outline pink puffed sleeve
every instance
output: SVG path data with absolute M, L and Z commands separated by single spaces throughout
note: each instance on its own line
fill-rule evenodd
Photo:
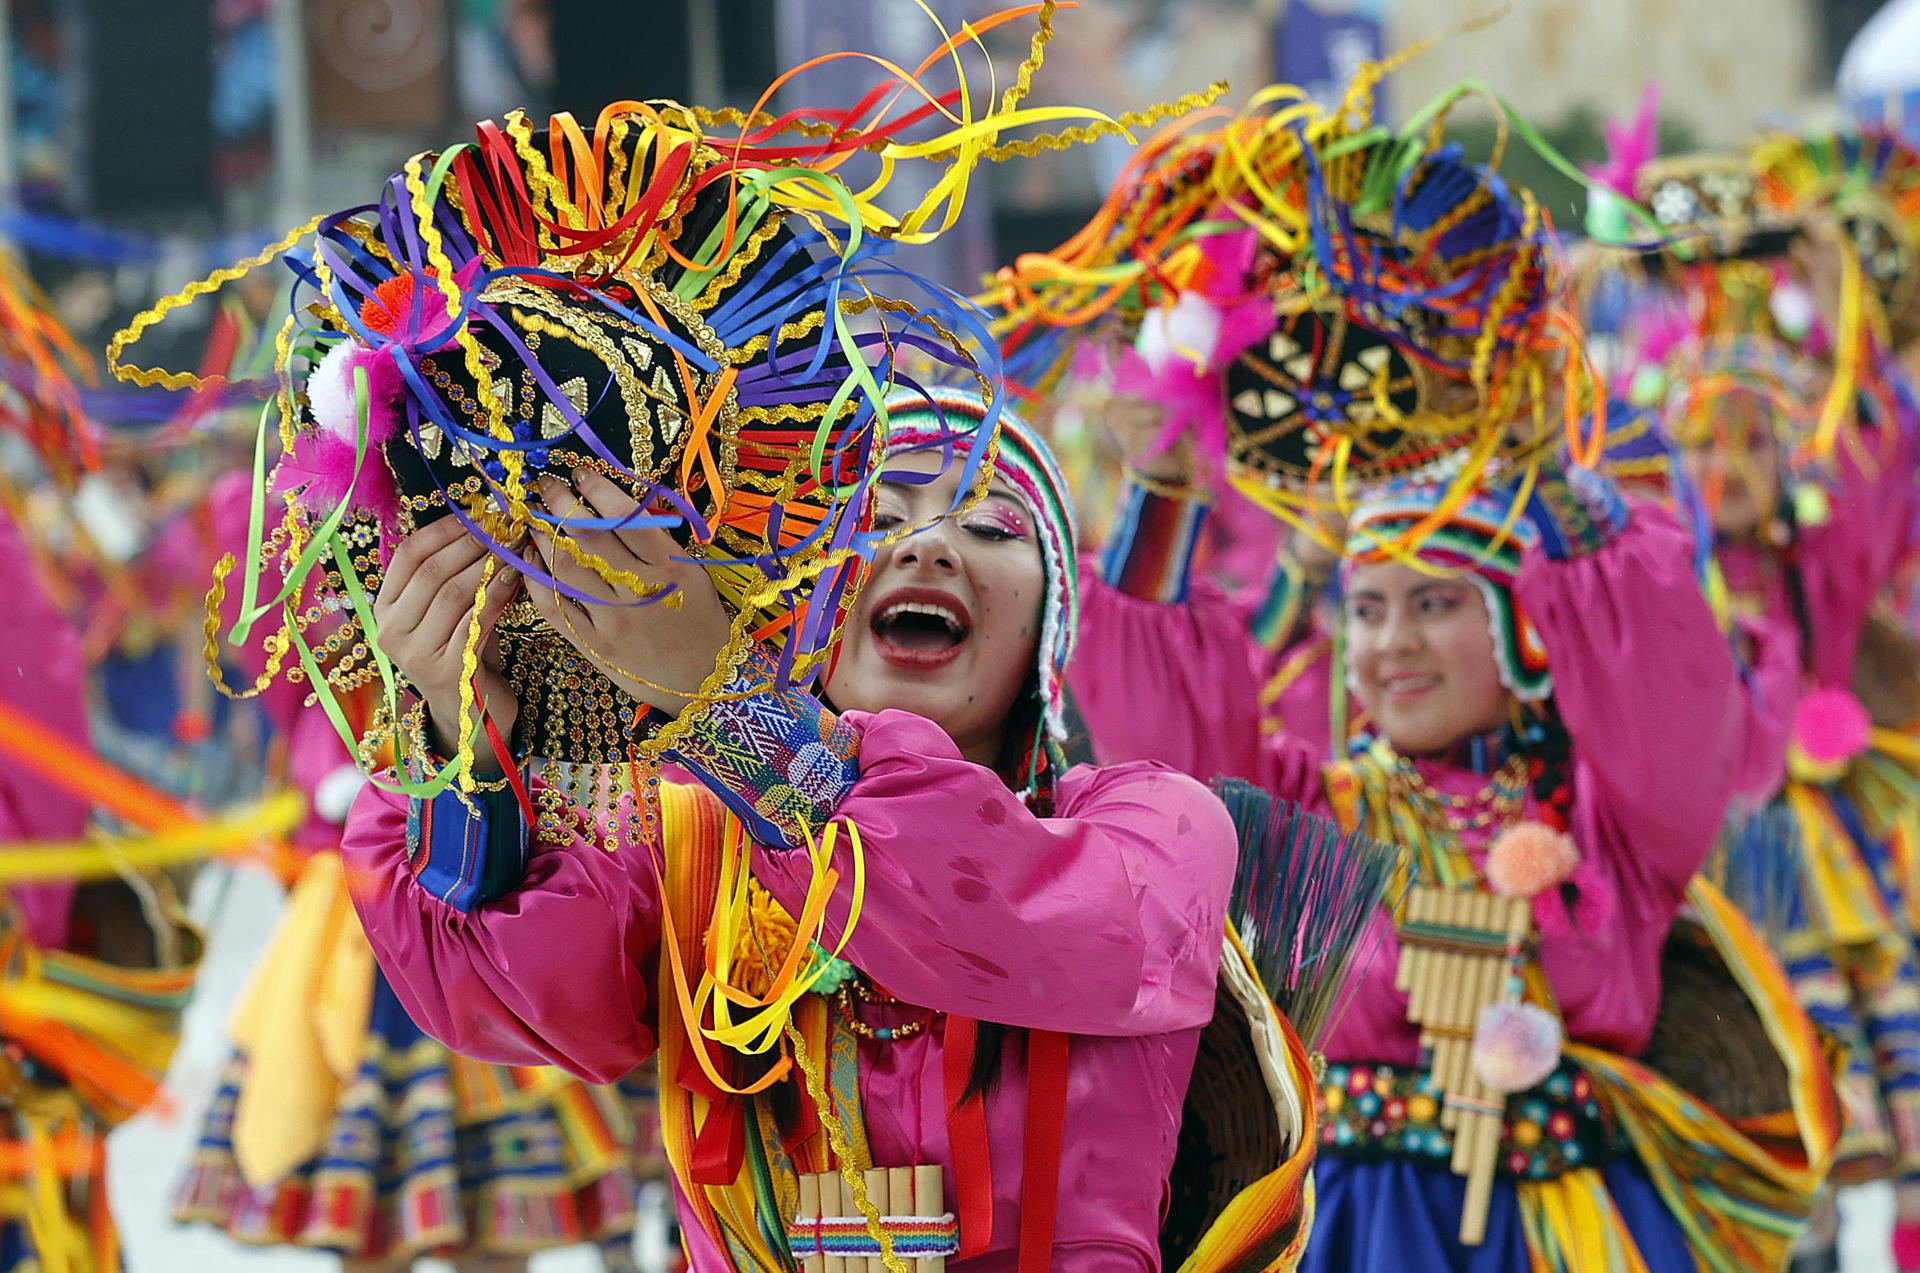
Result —
M 1209 1020 L 1238 841 L 1224 807 L 1193 779 L 1146 763 L 1073 769 L 1058 782 L 1055 817 L 1036 817 L 993 771 L 965 760 L 941 728 L 908 712 L 847 715 L 861 735 L 859 776 L 836 815 L 857 827 L 865 855 L 866 895 L 844 956 L 893 994 L 924 1007 L 1006 1024 L 1089 1035 L 1140 1036 L 1197 1027 Z M 788 910 L 798 914 L 810 874 L 808 861 L 794 850 L 757 849 L 754 873 Z M 836 943 L 846 921 L 852 875 L 849 837 L 843 835 L 835 857 L 843 880 L 828 911 L 829 937 Z
M 1098 564 L 1089 558 L 1081 566 L 1081 618 L 1074 658 L 1068 668 L 1067 683 L 1102 763 L 1156 760 L 1204 781 L 1220 775 L 1257 779 L 1261 768 L 1260 685 L 1255 668 L 1265 657 L 1249 631 L 1248 612 L 1206 579 L 1193 579 L 1185 601 L 1166 603 L 1132 597 L 1100 580 Z
M 654 1053 L 657 1033 L 652 984 L 660 937 L 660 908 L 650 878 L 633 851 L 612 855 L 582 836 L 578 814 L 569 843 L 533 846 L 521 884 L 503 897 L 463 913 L 428 893 L 416 880 L 408 855 L 408 800 L 369 784 L 349 814 L 342 845 L 357 910 L 380 965 L 405 1009 L 420 1027 L 458 1052 L 492 1062 L 527 1065 L 554 1063 L 590 1082 L 614 1082 Z
M 1598 791 L 1576 791 L 1576 798 L 1595 812 L 1601 840 L 1623 851 L 1622 871 L 1636 872 L 1678 894 L 1709 852 L 1735 788 L 1750 714 L 1728 645 L 1694 576 L 1688 538 L 1666 511 L 1642 503 L 1621 533 L 1594 551 L 1557 561 L 1530 551 L 1515 586 L 1517 599 L 1540 633 L 1553 672 L 1554 696 L 1579 758 L 1579 782 L 1597 785 Z
M 1916 509 L 1916 435 L 1920 426 L 1910 423 L 1895 431 L 1862 429 L 1864 457 L 1844 448 L 1837 460 L 1839 482 L 1827 521 L 1804 531 L 1800 550 L 1801 572 L 1814 638 L 1809 670 L 1821 687 L 1849 688 L 1857 643 L 1869 610 L 1909 548 L 1909 531 Z
M 84 670 L 78 631 L 55 606 L 37 575 L 25 545 L 12 521 L 0 510 L 0 595 L 6 598 L 16 639 L 6 642 L 0 656 L 0 699 L 68 740 L 86 746 L 89 736 L 85 709 Z M 85 831 L 89 816 L 88 802 L 12 762 L 0 761 L 0 845 L 7 841 L 77 839 Z M 66 944 L 75 882 L 56 879 L 10 886 L 33 941 L 44 948 L 61 948 Z

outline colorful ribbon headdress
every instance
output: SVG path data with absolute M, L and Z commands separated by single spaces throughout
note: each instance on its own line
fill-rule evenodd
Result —
M 1854 413 L 1856 392 L 1870 376 L 1868 336 L 1882 325 L 1879 296 L 1868 296 L 1879 273 L 1887 286 L 1911 287 L 1916 201 L 1912 153 L 1889 139 L 1769 137 L 1739 151 L 1654 156 L 1650 99 L 1635 131 L 1608 130 L 1617 148 L 1603 178 L 1616 196 L 1591 205 L 1588 229 L 1601 248 L 1589 258 L 1594 267 L 1575 287 L 1591 301 L 1612 274 L 1625 274 L 1630 299 L 1620 334 L 1624 349 L 1656 342 L 1709 352 L 1734 341 L 1803 342 L 1814 318 L 1812 301 L 1788 269 L 1788 252 L 1797 238 L 1829 231 L 1816 212 L 1832 211 L 1842 247 L 1838 330 L 1829 331 L 1835 372 L 1803 443 L 1809 457 L 1830 458 Z M 1636 235 L 1624 214 L 1636 212 L 1648 234 Z M 1678 315 L 1685 329 L 1677 340 L 1666 333 Z M 1652 334 L 1635 330 L 1652 322 Z
M 592 468 L 626 486 L 643 510 L 621 524 L 666 527 L 711 573 L 736 616 L 733 642 L 705 697 L 751 640 L 778 643 L 786 682 L 816 674 L 880 535 L 864 527 L 865 493 L 885 439 L 887 393 L 910 385 L 903 354 L 977 383 L 990 404 L 978 427 L 991 436 L 1000 413 L 998 352 L 972 304 L 893 263 L 895 243 L 927 241 L 952 222 L 976 164 L 1151 124 L 1206 99 L 1187 100 L 1115 122 L 1077 109 L 1020 107 L 1051 30 L 1051 1 L 978 22 L 841 114 L 764 115 L 628 102 L 608 106 L 590 131 L 561 114 L 543 131 L 519 114 L 478 126 L 476 142 L 410 160 L 374 204 L 326 216 L 285 240 L 283 250 L 314 231 L 312 251 L 289 253 L 303 286 L 280 342 L 279 424 L 284 456 L 271 483 L 265 479 L 265 421 L 256 467 L 272 498 L 257 509 L 236 640 L 255 623 L 278 618 L 267 679 L 291 657 L 331 711 L 330 690 L 381 680 L 391 715 L 398 701 L 370 610 L 394 542 L 427 519 L 450 514 L 536 583 L 552 582 L 521 550 L 530 528 L 564 516 L 531 501 L 531 477 L 548 469 Z M 601 763 L 660 754 L 699 709 L 635 742 L 635 706 L 520 604 L 502 621 L 509 668 L 536 755 Z M 1030 55 L 996 109 L 977 111 L 965 87 L 934 95 L 915 79 L 981 31 L 1037 11 L 1041 24 Z M 267 258 L 256 258 L 164 302 L 117 337 L 109 351 L 122 378 L 177 387 L 206 382 L 117 364 L 122 351 L 154 320 Z M 902 213 L 878 201 L 902 159 L 941 164 L 928 194 Z M 880 154 L 881 178 L 856 192 L 834 172 L 860 149 Z M 1062 119 L 1089 121 L 1063 133 L 1001 143 L 1007 128 Z M 345 613 L 352 620 L 316 654 L 301 635 L 309 625 Z M 984 446 L 967 451 L 962 491 L 978 490 Z M 606 576 L 608 568 L 556 527 L 560 547 Z M 930 119 L 951 125 L 929 139 L 904 141 L 902 131 Z M 438 784 L 471 764 L 467 748 Z
M 1860 271 L 1888 316 L 1904 310 L 1920 283 L 1920 152 L 1894 134 L 1869 129 L 1860 133 L 1802 137 L 1781 134 L 1762 138 L 1752 149 L 1757 201 L 1784 218 L 1803 220 L 1816 210 L 1826 210 L 1838 220 L 1852 246 Z
M 1191 427 L 1245 493 L 1289 521 L 1328 495 L 1344 505 L 1358 486 L 1401 477 L 1443 482 L 1460 498 L 1493 472 L 1529 462 L 1557 438 L 1545 415 L 1550 377 L 1565 374 L 1565 417 L 1577 452 L 1593 451 L 1598 431 L 1576 423 L 1595 404 L 1570 317 L 1556 308 L 1550 222 L 1528 194 L 1444 140 L 1446 115 L 1471 89 L 1459 89 L 1429 107 L 1398 137 L 1371 123 L 1371 90 L 1383 68 L 1365 69 L 1338 110 L 1324 112 L 1293 86 L 1269 87 L 1239 117 L 1202 129 L 1197 122 L 1150 141 L 1099 216 L 1056 253 L 1024 257 L 998 276 L 1010 373 L 1042 383 L 1062 365 L 1063 331 L 1084 335 L 1110 314 L 1133 346 L 1120 351 L 1114 387 L 1164 403 L 1170 432 Z
M 67 486 L 98 465 L 98 431 L 85 412 L 75 378 L 90 386 L 98 377 L 94 361 L 64 328 L 47 299 L 12 252 L 0 247 L 0 431 L 22 437 L 55 479 Z

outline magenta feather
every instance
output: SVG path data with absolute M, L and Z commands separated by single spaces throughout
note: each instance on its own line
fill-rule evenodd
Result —
M 1626 199 L 1633 200 L 1636 173 L 1658 155 L 1658 109 L 1660 93 L 1658 82 L 1649 82 L 1644 88 L 1636 114 L 1629 125 L 1607 120 L 1604 130 L 1608 145 L 1608 157 L 1604 163 L 1587 167 L 1587 175 Z

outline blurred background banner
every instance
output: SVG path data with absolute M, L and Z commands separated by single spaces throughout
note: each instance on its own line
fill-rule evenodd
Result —
M 1863 26 L 1847 48 L 1838 69 L 1836 90 L 1844 108 L 1857 120 L 1896 129 L 1913 138 L 1920 138 L 1920 0 L 1891 0 Z
M 1384 56 L 1384 24 L 1389 0 L 1287 0 L 1273 31 L 1275 78 L 1302 86 L 1316 101 L 1330 105 L 1337 102 L 1362 63 Z M 1376 95 L 1379 111 L 1391 118 L 1389 100 L 1384 92 Z
M 522 107 L 537 119 L 562 108 L 589 122 L 607 101 L 655 96 L 748 108 L 780 69 L 854 50 L 913 65 L 939 40 L 934 21 L 907 0 L 0 0 L 0 233 L 25 253 L 82 340 L 95 344 L 153 299 L 319 210 L 367 196 L 409 155 L 468 138 L 472 121 Z M 1276 79 L 1301 85 L 1322 101 L 1336 97 L 1360 64 L 1434 37 L 1441 45 L 1405 63 L 1384 88 L 1380 117 L 1390 125 L 1467 75 L 1488 82 L 1576 164 L 1603 158 L 1602 119 L 1629 115 L 1648 81 L 1662 83 L 1662 141 L 1667 148 L 1730 145 L 1766 126 L 1826 127 L 1848 116 L 1920 130 L 1920 0 L 1526 1 L 1482 28 L 1491 0 L 1087 0 L 1059 16 L 1049 64 L 1029 101 L 1122 111 L 1229 80 L 1229 106 Z M 954 290 L 970 290 L 1001 260 L 1057 246 L 1095 208 L 1131 153 L 1120 138 L 979 174 L 961 226 L 921 263 Z M 839 57 L 817 64 L 781 89 L 774 109 L 845 106 L 884 73 L 864 58 Z M 1508 158 L 1507 175 L 1534 188 L 1560 227 L 1579 225 L 1585 191 L 1519 146 Z M 1492 117 L 1470 104 L 1455 129 L 1475 158 L 1493 144 Z M 1026 52 L 1023 26 L 985 37 L 1003 80 Z M 949 30 L 998 6 L 996 0 L 929 0 Z M 977 95 L 988 91 L 987 60 L 970 44 L 962 56 Z M 944 60 L 925 77 L 936 93 L 957 82 Z M 191 344 L 193 317 L 173 326 Z

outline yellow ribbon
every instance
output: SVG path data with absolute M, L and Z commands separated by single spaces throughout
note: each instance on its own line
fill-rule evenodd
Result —
M 146 837 L 107 837 L 90 841 L 29 841 L 8 843 L 0 855 L 0 885 L 64 878 L 101 879 L 112 877 L 124 870 L 151 871 L 222 854 L 261 849 L 296 826 L 304 815 L 304 802 L 297 793 L 287 791 L 240 807 L 236 811 L 202 823 Z

